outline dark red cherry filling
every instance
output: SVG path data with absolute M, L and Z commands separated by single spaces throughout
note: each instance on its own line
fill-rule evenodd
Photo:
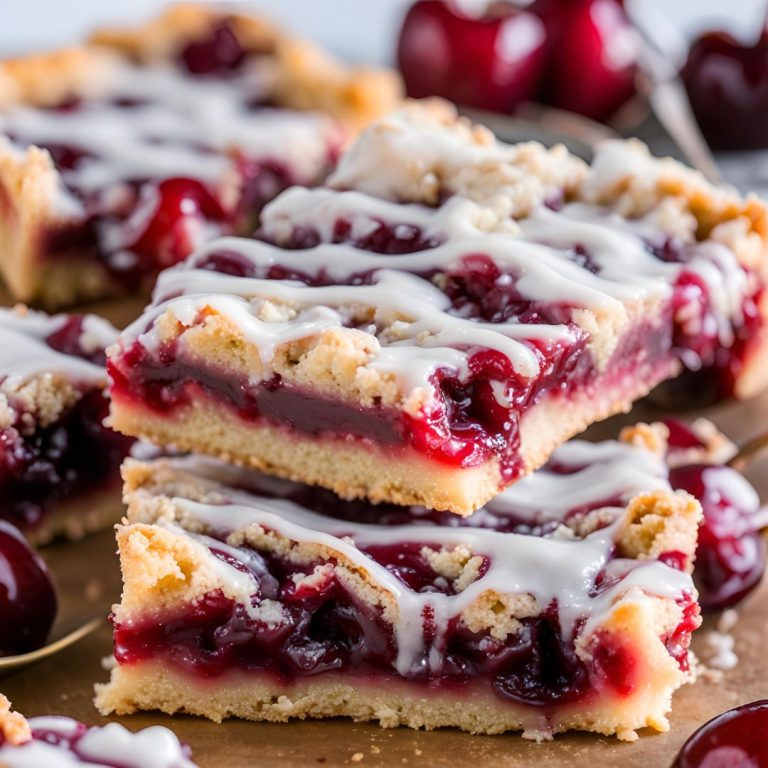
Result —
M 229 20 L 223 20 L 211 29 L 205 37 L 191 41 L 184 46 L 178 54 L 179 64 L 192 75 L 225 76 L 234 74 L 241 68 L 247 57 L 248 53 L 241 44 Z
M 85 394 L 61 419 L 46 427 L 39 427 L 29 434 L 19 425 L 0 430 L 0 496 L 3 501 L 0 517 L 8 519 L 25 529 L 33 529 L 42 522 L 51 505 L 102 489 L 119 481 L 119 467 L 133 441 L 102 425 L 108 413 L 108 402 L 100 390 Z
M 696 731 L 684 745 L 674 761 L 672 768 L 762 768 L 768 764 L 768 700 L 749 703 L 728 711 L 712 719 Z
M 57 612 L 57 597 L 48 569 L 41 557 L 33 550 L 16 528 L 4 520 L 0 520 L 0 655 L 10 655 L 24 653 L 37 649 L 45 643 Z
M 231 601 L 218 592 L 211 593 L 178 613 L 115 625 L 115 656 L 122 665 L 159 657 L 203 677 L 214 677 L 234 669 L 269 673 L 286 682 L 305 675 L 334 671 L 371 677 L 396 677 L 397 637 L 378 609 L 360 602 L 336 577 L 328 562 L 301 566 L 275 554 L 241 548 L 236 551 L 221 549 L 212 541 L 211 552 L 238 569 L 252 574 L 256 582 L 251 602 L 257 614 L 250 615 L 243 604 Z M 432 686 L 464 688 L 471 680 L 484 679 L 499 698 L 545 709 L 581 700 L 605 685 L 621 697 L 631 694 L 635 687 L 636 652 L 611 634 L 597 635 L 592 641 L 596 670 L 589 670 L 576 654 L 573 642 L 562 637 L 558 606 L 554 601 L 543 615 L 521 620 L 519 631 L 503 640 L 469 630 L 460 619 L 453 619 L 438 633 L 432 608 L 426 603 L 420 622 L 424 648 L 404 677 Z M 399 546 L 366 544 L 363 551 L 399 578 L 406 588 L 423 593 L 454 594 L 451 585 L 433 569 L 421 552 L 430 544 L 411 542 Z M 690 632 L 698 624 L 685 618 L 666 643 L 682 665 Z M 282 602 L 282 617 L 276 620 L 272 610 L 268 622 L 257 613 L 264 599 Z M 582 630 L 583 622 L 576 622 L 575 636 Z
M 755 589 L 763 575 L 766 559 L 766 543 L 752 520 L 760 505 L 753 489 L 739 473 L 729 467 L 706 465 L 690 465 L 671 469 L 669 479 L 673 488 L 685 490 L 700 500 L 704 513 L 704 519 L 700 527 L 694 575 L 702 611 L 708 613 L 720 611 L 739 602 Z

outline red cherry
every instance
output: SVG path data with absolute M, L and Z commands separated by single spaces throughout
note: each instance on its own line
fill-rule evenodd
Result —
M 207 238 L 206 225 L 221 225 L 227 217 L 220 203 L 200 181 L 188 178 L 173 178 L 162 181 L 156 185 L 149 185 L 142 190 L 142 200 L 125 224 L 123 232 L 126 243 L 122 249 L 132 252 L 149 268 L 157 269 L 167 267 L 184 259 Z
M 32 549 L 23 536 L 14 526 L 0 519 L 0 655 L 18 654 L 34 650 L 44 644 L 54 620 L 57 609 L 56 593 L 47 567 L 41 557 Z
M 674 761 L 672 768 L 757 768 L 768 765 L 768 700 L 762 700 L 743 705 L 722 714 L 709 721 L 695 732 L 684 745 Z
M 608 120 L 635 92 L 634 81 L 637 59 L 637 44 L 634 31 L 623 9 L 622 3 L 617 0 L 534 0 L 528 10 L 540 16 L 546 27 L 549 59 L 546 82 L 541 98 L 543 102 L 558 108 L 575 112 L 599 121 Z
M 692 46 L 682 73 L 693 111 L 708 142 L 715 149 L 755 149 L 768 147 L 768 33 L 764 32 L 756 44 L 750 47 L 743 45 L 726 33 L 710 32 L 697 39 Z
M 543 24 L 535 15 L 516 8 L 511 3 L 494 3 L 480 16 L 471 16 L 461 11 L 455 4 L 438 0 L 417 0 L 406 15 L 400 34 L 398 49 L 398 63 L 404 77 L 408 94 L 417 98 L 434 95 L 442 96 L 464 105 L 507 113 L 523 102 L 533 100 L 545 65 L 545 32 Z
M 672 488 L 688 491 L 701 502 L 705 518 L 700 527 L 694 574 L 694 578 L 699 594 L 699 600 L 703 614 L 717 612 L 742 600 L 758 585 L 762 577 L 766 560 L 766 544 L 753 520 L 761 505 L 754 489 L 740 473 L 728 467 L 713 465 L 689 465 L 671 469 L 669 478 Z

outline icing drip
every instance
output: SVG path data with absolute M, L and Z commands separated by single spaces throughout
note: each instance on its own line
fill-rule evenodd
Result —
M 172 731 L 160 726 L 152 726 L 133 733 L 117 723 L 110 723 L 102 727 L 88 727 L 68 717 L 48 716 L 29 719 L 33 739 L 18 746 L 0 745 L 0 763 L 8 768 L 66 768 L 77 765 L 85 765 L 97 768 L 195 768 L 195 764 L 189 759 L 189 750 L 181 744 Z
M 204 504 L 184 498 L 174 498 L 180 525 L 202 525 L 218 539 L 256 524 L 296 542 L 311 542 L 337 552 L 390 595 L 396 606 L 397 671 L 404 677 L 415 673 L 420 664 L 440 664 L 436 655 L 431 661 L 423 638 L 422 621 L 426 611 L 433 617 L 437 632 L 436 646 L 451 622 L 488 592 L 504 595 L 532 594 L 541 612 L 556 602 L 564 639 L 569 640 L 582 620 L 587 634 L 604 620 L 616 601 L 630 594 L 632 600 L 646 600 L 648 595 L 677 600 L 685 593 L 694 594 L 690 576 L 661 562 L 614 558 L 616 535 L 623 522 L 624 507 L 600 510 L 614 522 L 578 540 L 569 529 L 559 528 L 544 537 L 500 532 L 486 526 L 489 516 L 511 514 L 538 519 L 545 512 L 548 519 L 565 520 L 569 511 L 589 500 L 596 502 L 610 498 L 627 499 L 639 490 L 668 489 L 662 463 L 653 455 L 636 447 L 612 442 L 596 445 L 574 442 L 557 453 L 554 461 L 577 469 L 569 474 L 545 473 L 525 479 L 505 492 L 487 508 L 472 515 L 462 527 L 423 525 L 415 517 L 412 525 L 372 525 L 334 518 L 283 498 L 270 497 L 216 485 L 221 504 Z M 449 550 L 461 546 L 488 559 L 487 571 L 456 595 L 412 591 L 398 577 L 360 551 L 368 546 L 396 546 L 423 542 Z M 171 462 L 198 476 L 215 476 L 220 468 L 224 481 L 246 485 L 247 473 L 196 459 L 182 459 Z M 243 585 L 243 572 L 207 553 L 209 562 L 215 561 L 227 592 L 248 603 L 250 590 Z M 236 559 L 247 557 L 247 550 L 229 547 L 228 552 Z M 608 586 L 596 593 L 595 581 L 602 571 Z M 167 520 L 160 523 L 180 532 L 179 524 Z M 208 545 L 221 550 L 220 541 L 207 540 Z M 192 534 L 199 542 L 206 543 L 205 537 Z M 571 499 L 568 511 L 563 501 Z
M 286 164 L 299 181 L 312 181 L 328 162 L 329 146 L 339 145 L 339 130 L 331 120 L 321 115 L 251 106 L 263 95 L 264 85 L 257 80 L 224 80 L 193 78 L 170 68 L 134 68 L 127 65 L 115 68 L 106 99 L 86 101 L 70 110 L 47 110 L 19 107 L 0 116 L 0 131 L 9 134 L 19 146 L 30 143 L 46 146 L 68 146 L 87 153 L 70 168 L 60 169 L 67 188 L 83 196 L 126 182 L 174 177 L 190 177 L 218 185 L 235 169 L 232 154 L 235 150 L 250 158 L 274 159 Z
M 14 390 L 30 378 L 42 374 L 59 374 L 71 380 L 88 385 L 103 387 L 106 379 L 104 368 L 78 356 L 57 351 L 46 342 L 47 338 L 59 331 L 69 322 L 69 315 L 48 316 L 44 313 L 28 311 L 21 313 L 12 310 L 0 309 L 0 376 L 4 390 Z M 88 315 L 83 321 L 80 342 L 85 353 L 103 349 L 117 339 L 117 331 L 103 319 Z

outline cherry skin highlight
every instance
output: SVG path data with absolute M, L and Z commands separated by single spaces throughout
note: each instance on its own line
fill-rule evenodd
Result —
M 768 764 L 768 700 L 760 700 L 741 706 L 726 712 L 714 718 L 697 730 L 684 745 L 674 761 L 672 768 L 759 768 Z
M 743 45 L 728 34 L 720 32 L 709 32 L 698 38 L 691 47 L 687 61 L 681 73 L 696 118 L 705 137 L 712 148 L 721 150 L 754 149 L 768 147 L 768 31 L 764 31 L 754 46 Z
M 703 613 L 718 612 L 741 601 L 754 590 L 762 578 L 766 560 L 766 546 L 761 534 L 756 530 L 751 518 L 759 510 L 759 500 L 753 488 L 737 471 L 727 467 L 702 464 L 673 468 L 668 477 L 673 488 L 687 491 L 700 500 L 705 516 L 700 527 L 694 574 L 694 580 L 699 592 L 699 600 Z
M 37 649 L 44 644 L 53 623 L 57 610 L 57 598 L 51 577 L 44 561 L 31 547 L 21 533 L 9 523 L 0 519 L 0 655 L 22 654 Z
M 637 44 L 634 32 L 619 0 L 535 0 L 528 9 L 541 18 L 547 30 L 548 66 L 540 99 L 543 103 L 602 121 L 609 119 L 635 92 L 634 80 L 637 66 Z
M 463 105 L 504 112 L 510 112 L 521 103 L 533 100 L 544 70 L 545 34 L 544 26 L 536 16 L 504 2 L 491 4 L 483 15 L 468 15 L 454 5 L 440 0 L 419 0 L 411 8 L 403 22 L 398 47 L 398 63 L 404 78 L 408 95 L 419 98 L 432 95 L 441 95 Z

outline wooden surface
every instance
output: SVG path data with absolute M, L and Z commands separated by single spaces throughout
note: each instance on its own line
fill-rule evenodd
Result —
M 671 731 L 666 734 L 645 733 L 632 745 L 586 734 L 566 734 L 547 744 L 528 743 L 515 734 L 491 737 L 473 736 L 453 731 L 417 732 L 405 729 L 384 730 L 375 725 L 337 721 L 264 724 L 231 721 L 218 725 L 200 719 L 147 714 L 118 719 L 133 730 L 155 723 L 169 726 L 192 747 L 195 760 L 204 768 L 249 766 L 292 768 L 311 766 L 462 766 L 567 766 L 577 768 L 620 765 L 624 768 L 666 768 L 687 736 L 709 718 L 740 703 L 768 697 L 768 674 L 765 667 L 764 633 L 768 624 L 768 588 L 766 584 L 740 608 L 740 619 L 734 631 L 740 664 L 719 683 L 702 679 L 678 692 L 674 700 Z M 101 662 L 111 652 L 110 631 L 106 620 L 103 629 L 62 654 L 37 666 L 0 681 L 0 688 L 26 715 L 65 714 L 91 724 L 105 723 L 92 706 L 93 683 L 108 678 Z M 105 615 L 119 591 L 119 575 L 112 533 L 105 532 L 78 544 L 59 544 L 44 551 L 57 579 L 62 598 L 61 622 L 99 612 Z M 729 403 L 709 411 L 689 412 L 684 416 L 708 415 L 740 442 L 768 427 L 768 394 L 749 403 Z M 642 404 L 631 414 L 592 428 L 593 437 L 615 436 L 619 425 L 660 413 Z M 768 500 L 768 457 L 755 463 L 748 474 Z M 693 646 L 701 649 L 705 626 Z

